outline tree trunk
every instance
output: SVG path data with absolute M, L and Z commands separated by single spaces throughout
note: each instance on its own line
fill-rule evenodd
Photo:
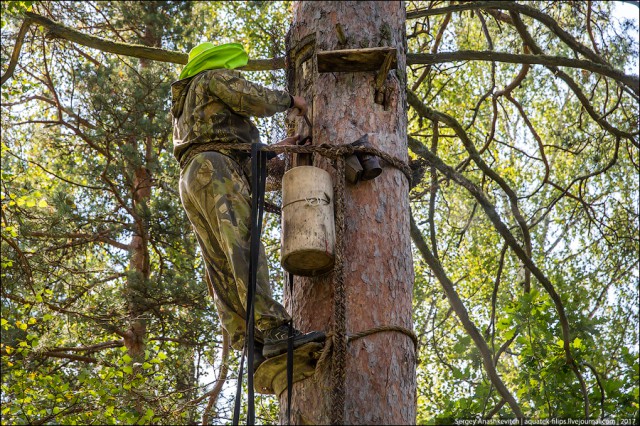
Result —
M 132 171 L 131 191 L 132 195 L 133 219 L 135 224 L 131 244 L 131 255 L 126 285 L 127 293 L 127 306 L 130 328 L 126 331 L 125 344 L 131 358 L 132 372 L 129 377 L 133 380 L 141 371 L 141 367 L 145 360 L 145 354 L 147 331 L 147 322 L 144 315 L 148 311 L 147 300 L 148 288 L 151 271 L 149 245 L 149 203 L 152 194 L 153 182 L 149 166 L 153 153 L 153 138 L 147 135 L 144 139 L 145 155 L 137 161 L 132 158 L 127 160 Z M 145 25 L 144 43 L 158 48 L 161 39 L 155 32 L 151 25 Z M 133 391 L 131 395 L 135 409 L 141 416 L 145 411 L 143 402 Z M 132 155 L 140 155 L 138 149 L 140 142 L 137 135 L 131 135 L 129 139 Z M 150 61 L 143 58 L 140 62 L 140 69 L 144 70 L 150 66 Z M 153 121 L 154 117 L 150 115 L 148 120 Z M 140 133 L 145 132 L 140 128 Z
M 313 143 L 347 144 L 368 133 L 373 146 L 407 162 L 405 74 L 406 53 L 405 6 L 403 2 L 347 1 L 294 2 L 293 26 L 288 38 L 289 89 L 293 93 L 305 97 L 310 107 L 308 115 L 313 124 Z M 346 295 L 346 333 L 350 335 L 381 326 L 399 326 L 412 331 L 412 299 L 413 269 L 410 236 L 409 184 L 402 172 L 392 167 L 385 167 L 383 173 L 375 179 L 347 186 L 345 197 L 346 208 L 344 242 L 344 279 Z M 347 343 L 342 422 L 346 424 L 414 424 L 416 413 L 416 356 L 412 339 L 401 333 L 386 330 Z M 333 326 L 333 272 L 317 278 L 296 278 L 293 297 L 286 296 L 287 307 L 293 314 L 296 327 L 304 331 L 317 330 L 331 331 Z M 390 71 L 380 91 L 376 91 L 376 71 L 318 73 L 316 54 L 320 51 L 381 47 L 388 46 L 397 48 L 397 70 Z M 328 424 L 337 420 L 331 416 L 333 394 L 331 361 L 317 382 L 309 378 L 293 385 L 292 422 L 299 424 Z M 335 168 L 326 159 L 316 156 L 313 164 L 328 170 L 336 180 Z M 286 392 L 280 395 L 281 421 L 286 422 Z M 296 123 L 298 133 L 307 133 L 307 126 L 300 119 Z

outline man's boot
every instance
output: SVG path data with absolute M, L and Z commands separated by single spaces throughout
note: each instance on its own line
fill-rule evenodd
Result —
M 282 354 L 287 351 L 288 343 L 288 335 L 289 329 L 288 325 L 285 324 L 278 327 L 263 332 L 264 341 L 264 345 L 262 354 L 267 358 L 271 358 Z M 294 328 L 293 331 L 293 347 L 294 349 L 311 342 L 321 342 L 325 340 L 325 333 L 318 331 L 309 332 L 304 334 Z

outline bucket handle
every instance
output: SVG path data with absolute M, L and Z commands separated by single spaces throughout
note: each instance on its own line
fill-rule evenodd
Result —
M 328 194 L 325 192 L 323 198 L 317 197 L 305 198 L 306 204 L 313 207 L 323 205 L 329 205 L 331 201 Z
M 303 199 L 293 201 L 281 207 L 283 208 L 299 202 L 305 202 L 306 205 L 312 207 L 316 207 L 324 205 L 328 205 L 331 203 L 331 199 L 329 195 L 325 191 L 322 197 L 310 197 Z

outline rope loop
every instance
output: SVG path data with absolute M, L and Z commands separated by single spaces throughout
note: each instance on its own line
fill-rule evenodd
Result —
M 419 341 L 417 335 L 412 330 L 399 326 L 380 326 L 346 336 L 346 342 L 349 343 L 367 336 L 383 332 L 397 332 L 408 336 L 412 341 L 414 345 L 414 350 L 417 352 L 419 348 Z M 316 365 L 314 376 L 316 380 L 324 369 L 327 359 L 333 350 L 337 336 L 332 330 L 326 334 L 326 340 Z
M 277 154 L 284 153 L 308 154 L 315 153 L 334 160 L 348 156 L 355 153 L 361 153 L 373 155 L 383 159 L 388 164 L 401 171 L 410 183 L 412 178 L 412 173 L 410 168 L 407 163 L 376 148 L 363 146 L 353 146 L 349 144 L 341 145 L 332 145 L 326 144 L 298 146 L 289 145 L 285 146 L 263 146 L 260 150 Z M 212 142 L 208 143 L 194 145 L 180 160 L 180 164 L 181 170 L 198 153 L 209 151 L 233 151 L 250 152 L 251 148 L 251 144 L 247 143 L 224 143 Z

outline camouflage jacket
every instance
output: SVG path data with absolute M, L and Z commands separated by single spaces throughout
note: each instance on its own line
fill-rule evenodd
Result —
M 271 90 L 250 82 L 243 78 L 238 71 L 223 69 L 205 71 L 192 77 L 174 82 L 171 87 L 172 93 L 173 137 L 173 153 L 178 161 L 192 148 L 198 145 L 214 142 L 221 143 L 248 143 L 259 142 L 259 131 L 250 120 L 251 116 L 266 117 L 285 110 L 292 105 L 292 97 L 285 91 Z

